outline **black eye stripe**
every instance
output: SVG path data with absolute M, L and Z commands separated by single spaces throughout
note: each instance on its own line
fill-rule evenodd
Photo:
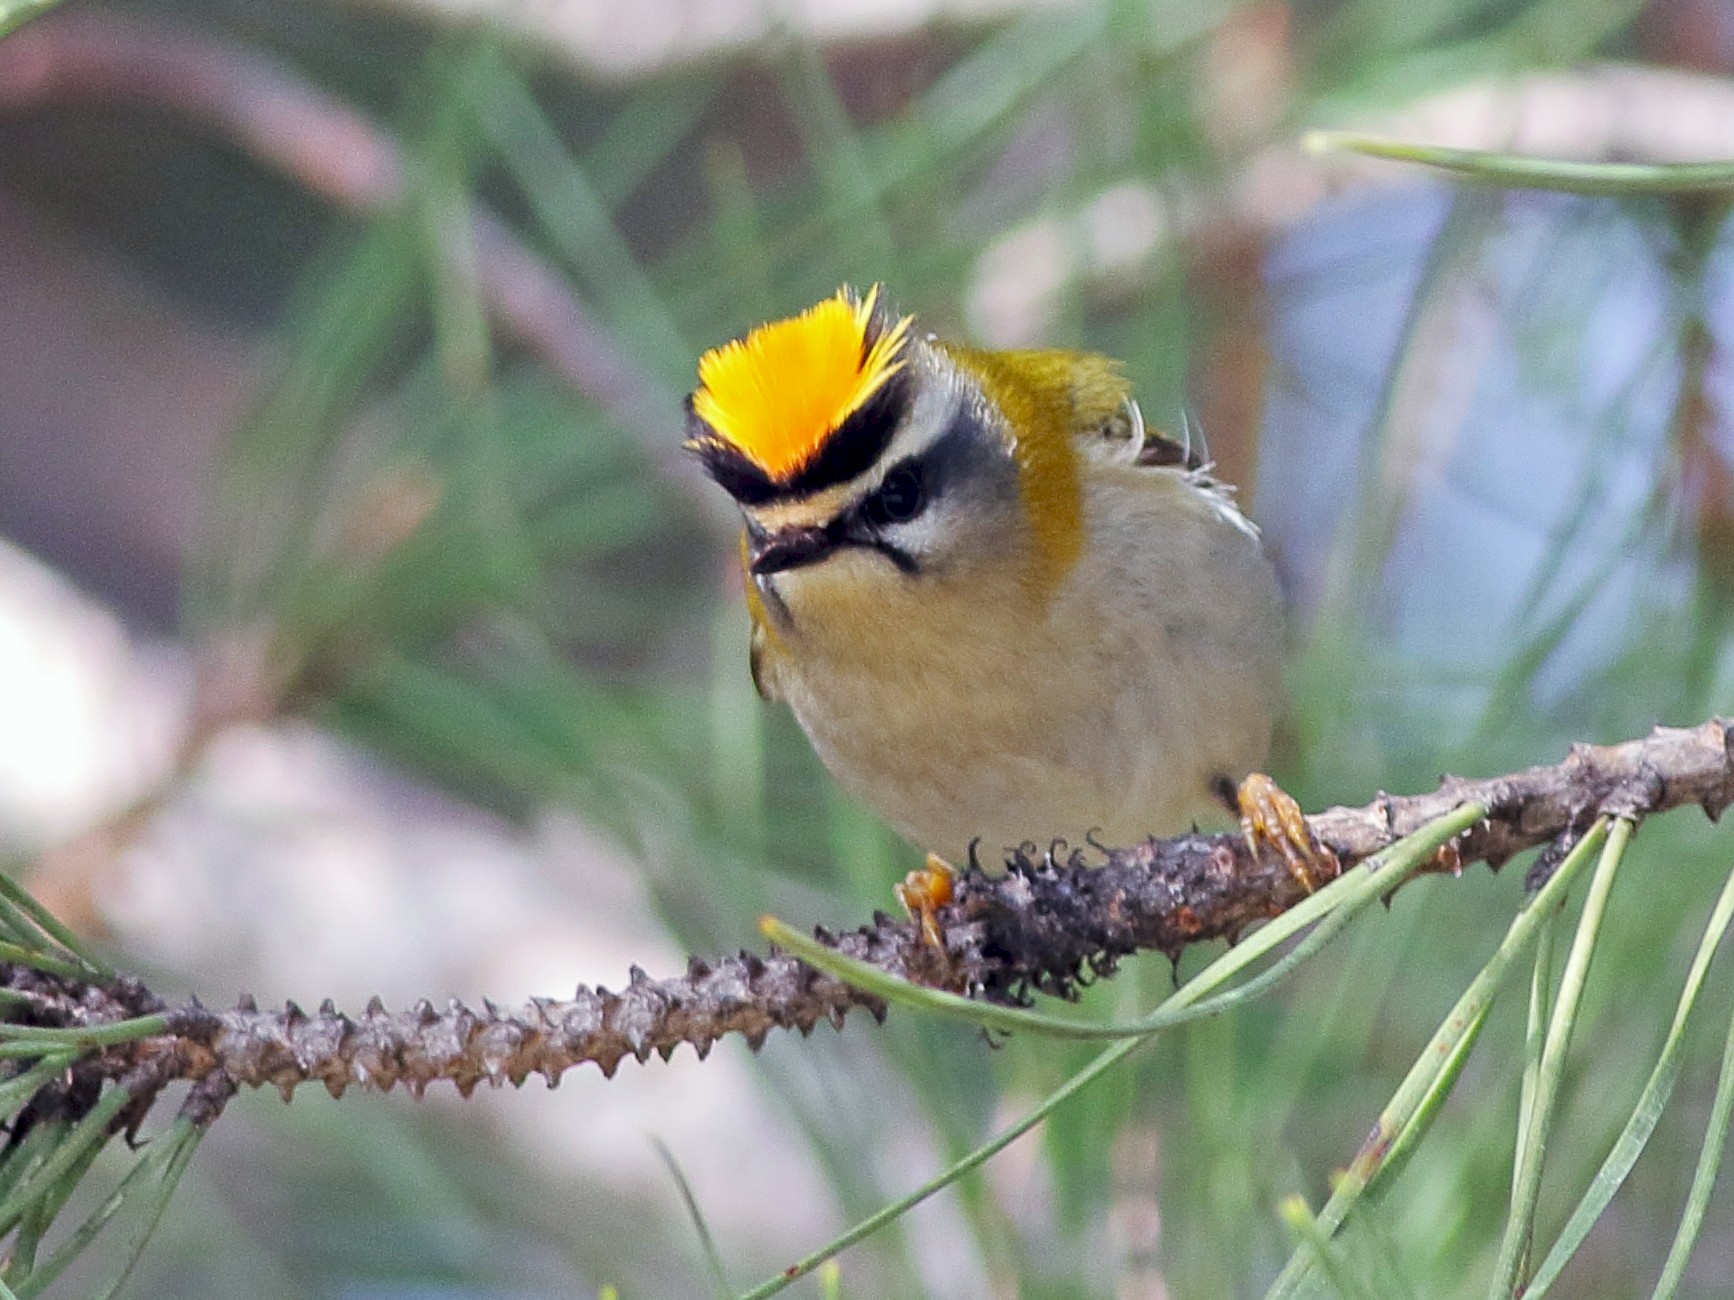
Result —
M 857 477 L 877 462 L 906 415 L 911 401 L 910 373 L 906 367 L 889 377 L 862 407 L 849 416 L 827 440 L 814 459 L 780 486 L 788 497 L 807 496 Z

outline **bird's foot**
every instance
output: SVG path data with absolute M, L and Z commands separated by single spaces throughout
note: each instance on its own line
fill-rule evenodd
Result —
M 925 942 L 943 957 L 946 951 L 937 916 L 938 909 L 953 901 L 955 870 L 936 854 L 928 853 L 923 868 L 908 873 L 903 881 L 894 887 L 894 893 L 911 921 L 919 924 Z
M 1291 875 L 1309 894 L 1340 874 L 1340 865 L 1334 854 L 1317 842 L 1297 802 L 1264 773 L 1252 773 L 1240 783 L 1235 793 L 1243 834 L 1254 857 L 1258 858 L 1265 850 L 1274 850 L 1280 854 Z

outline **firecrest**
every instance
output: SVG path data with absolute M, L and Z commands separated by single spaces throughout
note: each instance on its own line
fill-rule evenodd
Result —
M 1115 362 L 1072 350 L 985 351 L 920 333 L 873 289 L 861 297 L 846 288 L 795 317 L 760 326 L 703 356 L 688 407 L 688 446 L 740 509 L 753 679 L 764 698 L 787 702 L 830 772 L 918 846 L 956 860 L 977 840 L 988 848 L 1089 837 L 1122 844 L 1183 830 L 1264 761 L 1278 707 L 1283 638 L 1278 588 L 1257 531 L 1191 448 L 1148 429 Z M 1310 889 L 1313 879 L 1299 809 L 1261 778 L 1239 793 L 1250 833 L 1273 841 Z

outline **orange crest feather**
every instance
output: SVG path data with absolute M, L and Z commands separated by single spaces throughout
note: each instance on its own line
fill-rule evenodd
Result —
M 741 338 L 705 353 L 697 366 L 700 384 L 692 399 L 692 410 L 719 439 L 733 447 L 773 480 L 785 480 L 813 460 L 830 435 L 905 365 L 901 352 L 912 318 L 900 317 L 869 342 L 879 290 L 876 285 L 860 300 L 845 288 L 795 317 L 759 326 Z

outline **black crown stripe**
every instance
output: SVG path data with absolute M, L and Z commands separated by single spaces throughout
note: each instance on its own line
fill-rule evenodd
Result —
M 805 497 L 858 477 L 878 461 L 907 413 L 911 394 L 910 372 L 906 364 L 887 378 L 871 396 L 827 437 L 814 456 L 785 479 L 775 480 L 738 448 L 724 439 L 694 411 L 690 396 L 687 400 L 687 445 L 699 458 L 709 476 L 742 505 L 753 506 Z

